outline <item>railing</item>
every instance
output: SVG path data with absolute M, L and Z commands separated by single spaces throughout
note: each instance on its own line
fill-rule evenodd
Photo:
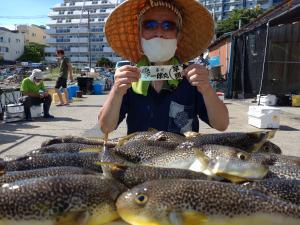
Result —
M 52 53 L 56 52 L 56 48 L 51 47 L 47 47 L 43 50 L 48 53 Z
M 71 37 L 70 42 L 75 43 L 87 43 L 88 42 L 88 38 L 72 38 Z
M 88 29 L 86 28 L 71 28 L 70 31 L 70 33 L 88 33 Z
M 47 40 L 46 38 L 46 43 L 56 43 L 56 39 L 54 38 L 48 38 Z
M 86 47 L 77 47 L 79 48 L 75 47 L 71 47 L 70 51 L 73 53 L 76 52 L 74 53 L 79 52 L 85 52 L 83 53 L 88 52 L 88 48 Z
M 56 33 L 56 29 L 47 29 L 45 30 L 47 34 L 55 34 Z
M 45 60 L 49 62 L 56 62 L 57 60 L 57 58 L 55 57 L 45 57 Z
M 112 48 L 110 47 L 104 47 L 103 50 L 103 52 L 113 52 Z

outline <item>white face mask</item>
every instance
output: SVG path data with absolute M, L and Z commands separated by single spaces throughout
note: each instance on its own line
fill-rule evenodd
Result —
M 155 38 L 148 40 L 147 40 L 143 38 L 141 39 L 142 43 L 143 53 L 147 56 L 150 62 L 165 62 L 171 59 L 175 54 L 177 47 L 177 39 L 171 39 Z

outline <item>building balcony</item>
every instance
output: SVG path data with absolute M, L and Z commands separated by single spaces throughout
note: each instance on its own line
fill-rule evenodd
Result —
M 82 6 L 88 6 L 89 8 L 93 7 L 98 8 L 102 6 L 109 7 L 115 7 L 115 4 L 109 3 L 103 3 L 99 2 L 98 4 L 92 4 L 92 1 L 86 1 L 85 4 L 82 0 L 82 2 L 78 2 L 62 3 L 54 5 L 52 8 L 54 11 L 58 10 L 62 10 L 68 8 L 82 8 Z
M 70 23 L 74 24 L 87 23 L 88 23 L 88 19 L 72 19 Z
M 57 62 L 57 58 L 55 57 L 45 57 L 45 60 L 48 62 Z
M 86 47 L 71 47 L 70 51 L 72 52 L 70 53 L 84 53 L 88 52 L 88 48 Z
M 103 50 L 103 52 L 108 52 L 112 53 L 113 51 L 111 47 L 104 47 Z
M 56 52 L 56 48 L 52 47 L 47 47 L 43 50 L 47 53 L 55 53 Z
M 55 38 L 48 38 L 47 40 L 46 38 L 46 43 L 56 43 L 57 42 Z
M 52 20 L 48 22 L 47 25 L 54 25 L 58 24 L 57 21 L 58 20 Z
M 107 57 L 110 61 L 115 62 L 120 61 L 123 59 L 120 57 Z
M 93 43 L 98 42 L 105 42 L 105 43 L 108 41 L 104 41 L 103 38 L 92 38 L 89 40 Z
M 88 62 L 88 57 L 78 57 L 75 56 L 71 57 L 71 62 Z
M 88 28 L 71 28 L 70 31 L 70 33 L 88 33 Z
M 56 34 L 56 29 L 47 29 L 44 31 L 48 34 Z
M 88 43 L 88 38 L 82 37 L 78 37 L 80 38 L 71 38 L 70 41 L 72 43 Z

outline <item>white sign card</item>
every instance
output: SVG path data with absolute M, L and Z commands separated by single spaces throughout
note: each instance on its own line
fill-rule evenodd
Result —
M 141 80 L 144 81 L 167 80 L 173 80 L 182 79 L 183 75 L 182 74 L 183 69 L 183 65 L 166 65 L 164 66 L 144 66 L 140 67 L 141 73 Z

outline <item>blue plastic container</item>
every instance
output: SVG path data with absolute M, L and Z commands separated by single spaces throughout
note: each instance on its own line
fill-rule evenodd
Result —
M 220 56 L 214 56 L 210 58 L 209 61 L 209 65 L 212 69 L 214 67 L 220 66 Z
M 66 89 L 68 89 L 69 97 L 70 98 L 72 99 L 72 97 L 76 97 L 76 92 L 79 91 L 79 86 L 75 85 L 71 85 Z
M 103 94 L 104 85 L 103 87 L 103 85 L 99 83 L 95 83 L 94 85 L 93 83 L 93 87 L 94 93 L 95 95 L 99 95 Z

